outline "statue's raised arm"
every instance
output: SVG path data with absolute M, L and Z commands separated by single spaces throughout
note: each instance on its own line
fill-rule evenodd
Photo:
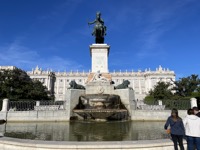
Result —
M 88 22 L 88 26 L 89 25 L 96 23 L 96 20 L 92 21 L 94 22 Z
M 104 37 L 106 34 L 106 26 L 104 26 L 104 22 L 102 18 L 101 19 L 101 14 L 102 13 L 98 12 L 96 14 L 96 19 L 92 22 L 88 22 L 88 25 L 95 24 L 92 34 L 92 35 L 96 37 L 95 40 L 96 43 L 104 43 Z

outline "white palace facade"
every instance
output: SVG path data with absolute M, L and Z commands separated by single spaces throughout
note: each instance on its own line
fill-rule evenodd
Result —
M 149 70 L 151 69 L 147 69 L 144 71 L 140 71 L 140 70 L 136 72 L 132 71 L 118 72 L 108 72 L 110 73 L 115 84 L 113 85 L 117 85 L 120 84 L 125 80 L 129 80 L 130 82 L 129 88 L 130 87 L 132 87 L 135 92 L 135 98 L 139 100 L 143 100 L 150 90 L 153 89 L 157 82 L 161 81 L 166 82 L 170 82 L 175 81 L 175 72 L 168 69 L 163 68 L 160 66 L 154 71 Z M 66 92 L 69 87 L 69 83 L 73 80 L 75 80 L 77 84 L 85 85 L 86 82 L 90 73 L 91 72 L 83 72 L 85 71 L 79 72 L 80 71 L 72 72 L 55 72 L 48 70 L 45 71 L 40 68 L 38 66 L 30 71 L 27 72 L 30 77 L 34 80 L 38 80 L 42 82 L 47 88 L 49 90 L 54 93 L 55 97 L 55 100 L 65 100 L 66 98 Z

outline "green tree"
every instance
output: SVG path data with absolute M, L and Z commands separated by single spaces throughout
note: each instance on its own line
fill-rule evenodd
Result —
M 170 98 L 174 95 L 173 94 L 170 87 L 171 85 L 170 83 L 160 82 L 158 82 L 157 85 L 154 86 L 154 89 L 150 90 L 149 92 L 149 96 L 153 97 L 155 100 L 172 99 Z
M 1 70 L 0 73 L 0 98 L 7 98 L 15 100 L 23 99 L 38 100 L 45 99 L 47 100 L 51 98 L 48 96 L 49 92 L 47 91 L 46 87 L 43 86 L 41 82 L 37 81 L 32 81 L 32 79 L 28 76 L 26 72 L 20 69 L 16 69 L 12 70 Z
M 40 81 L 33 81 L 33 83 L 28 94 L 30 94 L 27 96 L 34 100 L 46 100 L 50 99 L 50 92 L 46 90 L 48 89 L 44 86 L 42 84 Z
M 191 95 L 195 92 L 200 92 L 200 87 L 199 89 L 200 84 L 200 80 L 198 76 L 199 75 L 192 74 L 192 75 L 187 77 L 181 78 L 177 81 L 174 81 L 174 85 L 175 85 L 173 89 L 174 91 L 175 89 L 175 95 L 182 96 L 180 97 L 184 97 L 193 96 Z

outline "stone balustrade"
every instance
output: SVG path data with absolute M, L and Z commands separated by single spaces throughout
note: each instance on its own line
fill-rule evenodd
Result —
M 59 110 L 64 110 L 64 106 L 62 105 L 48 105 L 50 106 L 46 105 L 44 106 L 34 106 L 34 110 L 37 111 L 45 111 L 49 110 L 47 111 L 52 110 L 52 111 Z
M 139 104 L 138 109 L 145 110 L 165 110 L 165 105 L 140 105 Z

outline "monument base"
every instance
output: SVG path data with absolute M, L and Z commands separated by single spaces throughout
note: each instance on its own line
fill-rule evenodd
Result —
M 68 118 L 66 119 L 71 120 L 69 119 L 75 115 L 72 110 L 74 109 L 79 102 L 79 98 L 80 96 L 85 94 L 85 90 L 75 89 L 68 89 L 66 92 L 66 97 L 65 110 L 68 111 Z
M 136 110 L 136 108 L 135 95 L 134 90 L 128 88 L 126 89 L 115 89 L 113 84 L 111 82 L 112 78 L 111 80 L 111 76 L 110 76 L 111 81 L 110 79 L 109 81 L 106 77 L 102 77 L 103 74 L 98 74 L 97 72 L 97 78 L 92 78 L 88 84 L 87 82 L 86 89 L 86 96 L 89 95 L 96 95 L 96 99 L 100 101 L 101 97 L 103 97 L 103 95 L 118 95 L 120 98 L 122 103 L 128 111 L 128 115 L 129 119 L 131 118 L 132 110 Z M 120 113 L 118 114 L 122 114 L 124 113 L 126 116 L 126 112 L 115 112 L 115 114 Z M 78 112 L 79 114 L 83 114 L 82 112 Z M 101 109 L 101 113 L 102 114 L 102 111 L 105 109 Z M 93 113 L 92 117 L 94 114 L 94 112 L 89 112 L 92 113 Z M 110 111 L 110 113 L 112 112 L 113 114 L 113 111 Z M 102 115 L 102 116 L 106 116 L 104 115 Z
M 110 72 L 108 70 L 108 58 L 110 46 L 106 44 L 92 44 L 90 47 L 90 52 L 92 59 L 92 73 L 96 73 L 98 72 L 102 73 L 106 73 Z
M 136 104 L 134 90 L 128 89 L 116 89 L 113 94 L 119 95 L 123 104 L 124 104 L 127 109 L 130 115 L 132 112 L 132 110 L 136 110 Z

